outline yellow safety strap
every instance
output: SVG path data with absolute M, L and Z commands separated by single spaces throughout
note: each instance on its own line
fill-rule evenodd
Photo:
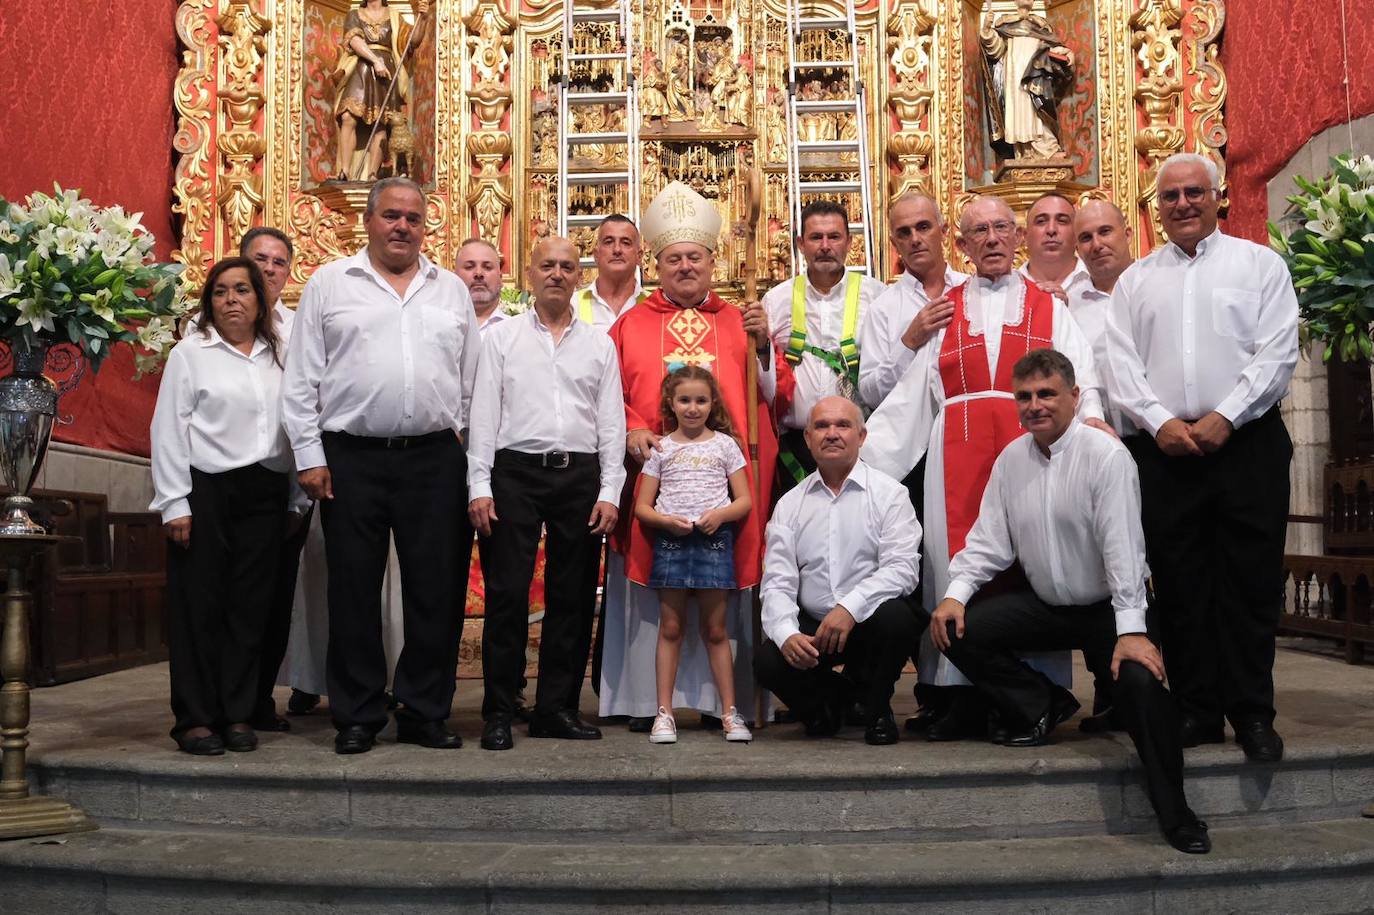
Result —
M 859 300 L 863 274 L 852 270 L 846 276 L 845 301 L 838 361 L 834 355 L 806 344 L 806 304 L 805 299 L 806 275 L 799 275 L 793 281 L 790 335 L 785 355 L 790 363 L 795 364 L 800 361 L 803 352 L 810 351 L 821 358 L 841 374 L 857 371 L 859 355 L 856 340 Z

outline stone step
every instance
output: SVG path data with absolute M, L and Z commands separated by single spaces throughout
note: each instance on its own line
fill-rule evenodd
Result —
M 204 824 L 301 832 L 333 830 L 362 834 L 634 831 L 663 836 L 698 834 L 728 836 L 791 834 L 794 840 L 832 830 L 883 833 L 936 830 L 952 838 L 1151 832 L 1156 828 L 1127 739 L 1068 735 L 1057 745 L 1021 751 L 975 744 L 937 745 L 911 739 L 890 748 L 868 748 L 859 737 L 808 742 L 793 729 L 773 728 L 751 746 L 728 745 L 710 733 L 684 731 L 682 743 L 665 749 L 615 727 L 599 742 L 520 739 L 514 752 L 430 751 L 384 742 L 363 757 L 338 757 L 330 751 L 328 724 L 320 720 L 317 732 L 265 735 L 257 753 L 203 759 L 188 757 L 163 744 L 117 755 L 79 749 L 41 753 L 31 768 L 37 790 L 65 798 L 100 820 L 170 826 Z M 1356 815 L 1374 794 L 1374 733 L 1361 744 L 1292 738 L 1283 764 L 1250 764 L 1232 743 L 1187 751 L 1187 793 L 1198 815 L 1219 821 L 1264 823 L 1275 818 L 1316 819 Z
M 544 844 L 391 841 L 380 839 L 278 836 L 269 832 L 110 829 L 53 840 L 16 841 L 0 845 L 0 879 L 7 911 L 30 913 L 131 912 L 146 915 L 194 910 L 231 913 L 404 911 L 409 912 L 688 912 L 851 913 L 889 911 L 969 912 L 1146 913 L 1230 911 L 1326 913 L 1368 910 L 1374 897 L 1374 820 L 1333 821 L 1213 830 L 1214 850 L 1209 856 L 1182 856 L 1154 836 L 1095 836 L 950 843 L 913 841 L 847 845 L 683 845 L 668 851 L 658 845 L 607 845 L 581 839 Z

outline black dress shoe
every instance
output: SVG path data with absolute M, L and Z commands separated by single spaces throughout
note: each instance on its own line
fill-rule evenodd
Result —
M 287 704 L 287 711 L 289 715 L 297 716 L 308 714 L 319 705 L 321 697 L 317 694 L 310 693 L 293 688 Z
M 654 719 L 653 716 L 643 717 L 634 716 L 629 718 L 628 723 L 628 730 L 632 733 L 647 733 L 651 731 Z
M 867 744 L 877 746 L 896 744 L 899 739 L 899 732 L 891 708 L 884 710 L 869 723 L 865 730 L 864 739 Z
M 1185 823 L 1165 831 L 1165 837 L 1172 847 L 1181 852 L 1192 854 L 1207 854 L 1212 849 L 1207 824 L 1203 821 L 1194 818 L 1192 822 Z
M 184 733 L 174 738 L 180 750 L 192 755 L 203 756 L 217 756 L 224 755 L 226 749 L 223 739 L 217 734 L 211 733 L 205 736 L 196 738 L 187 737 Z
M 258 739 L 255 731 L 250 728 L 240 726 L 236 729 L 232 725 L 223 735 L 224 745 L 227 750 L 234 752 L 250 752 L 258 749 Z
M 1071 718 L 1079 709 L 1080 705 L 1075 697 L 1062 687 L 1055 687 L 1051 698 L 1050 707 L 1032 727 L 1029 731 L 1010 736 L 1005 740 L 1003 745 L 1016 748 L 1025 748 L 1041 746 L 1048 743 L 1050 734 L 1058 725 Z
M 871 724 L 871 717 L 862 703 L 856 701 L 851 703 L 846 707 L 844 715 L 844 723 L 848 726 L 862 726 L 866 727 Z
M 360 725 L 352 725 L 339 730 L 335 738 L 335 752 L 340 755 L 351 755 L 364 753 L 370 751 L 375 744 L 375 734 L 370 728 Z
M 462 737 L 451 730 L 444 721 L 415 721 L 402 718 L 397 718 L 396 743 L 412 744 L 433 749 L 457 749 L 462 747 Z
M 534 738 L 551 738 L 577 740 L 599 740 L 602 736 L 600 729 L 582 721 L 578 713 L 572 710 L 564 709 L 552 714 L 535 714 L 529 725 L 529 735 Z
M 1183 748 L 1190 748 L 1205 744 L 1216 744 L 1223 743 L 1225 739 L 1221 723 L 1207 724 L 1200 719 L 1189 715 L 1181 716 L 1179 729 L 1180 743 Z
M 903 726 L 905 731 L 912 734 L 923 733 L 939 718 L 930 709 L 922 708 L 917 714 L 906 719 Z
M 1260 762 L 1278 762 L 1283 758 L 1284 742 L 1271 725 L 1261 721 L 1253 721 L 1242 724 L 1236 731 L 1236 740 L 1249 760 Z
M 811 714 L 803 718 L 804 734 L 813 737 L 826 737 L 835 735 L 843 727 L 848 702 L 840 697 L 832 696 L 828 699 L 823 698 Z
M 512 720 L 510 716 L 502 715 L 495 715 L 485 723 L 480 742 L 481 749 L 496 751 L 513 749 Z
M 290 722 L 284 718 L 273 713 L 271 717 L 263 717 L 254 719 L 249 722 L 255 731 L 272 732 L 289 732 L 291 728 Z
M 1089 734 L 1122 731 L 1127 729 L 1114 707 L 1109 706 L 1101 711 L 1085 718 L 1080 722 L 1078 727 L 1080 732 Z
M 987 728 L 987 740 L 994 745 L 1004 745 L 1013 736 L 1010 728 L 998 711 L 995 709 L 989 712 Z
M 927 740 L 934 742 L 945 742 L 969 739 L 979 739 L 986 735 L 986 720 L 981 720 L 965 713 L 956 705 L 927 727 L 925 732 Z

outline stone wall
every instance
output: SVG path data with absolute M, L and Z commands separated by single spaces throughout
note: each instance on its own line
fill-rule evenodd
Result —
M 1324 514 L 1323 469 L 1329 459 L 1330 430 L 1327 403 L 1327 375 L 1319 347 L 1314 347 L 1299 360 L 1289 395 L 1283 402 L 1282 411 L 1294 444 L 1294 456 L 1291 474 L 1292 492 L 1290 514 L 1320 516 Z M 1374 115 L 1356 120 L 1349 128 L 1344 124 L 1322 131 L 1302 147 L 1267 185 L 1269 220 L 1278 224 L 1289 207 L 1286 198 L 1297 191 L 1293 178 L 1297 175 L 1308 177 L 1327 173 L 1329 157 L 1350 151 L 1352 131 L 1355 151 L 1366 153 L 1374 151 Z M 1323 552 L 1320 526 L 1311 524 L 1289 524 L 1286 552 L 1318 556 Z
M 106 494 L 108 498 L 108 510 L 116 512 L 146 512 L 154 496 L 149 459 L 58 442 L 52 442 L 34 488 Z

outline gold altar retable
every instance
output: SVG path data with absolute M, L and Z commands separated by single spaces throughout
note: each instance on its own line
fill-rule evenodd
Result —
M 856 6 L 860 76 L 867 87 L 870 184 L 878 239 L 886 239 L 885 203 L 908 190 L 930 193 L 950 215 L 973 194 L 1000 192 L 1021 212 L 1044 190 L 1110 198 L 1127 211 L 1140 252 L 1160 238 L 1152 192 L 1154 170 L 1171 153 L 1191 150 L 1223 163 L 1226 80 L 1217 58 L 1225 0 L 1037 0 L 1032 6 L 1072 53 L 1073 81 L 1058 106 L 1063 152 L 1052 161 L 1027 161 L 998 154 L 990 134 L 982 84 L 987 65 L 979 35 L 984 17 L 1015 14 L 1016 0 L 869 0 Z M 293 300 L 314 268 L 361 245 L 360 205 L 365 189 L 332 183 L 335 75 L 349 0 L 182 0 L 175 15 L 184 61 L 174 89 L 177 112 L 175 197 L 182 238 L 175 254 L 196 280 L 254 224 L 278 225 L 292 235 L 299 250 L 287 296 Z M 428 194 L 426 252 L 447 267 L 463 239 L 481 236 L 503 251 L 507 280 L 517 286 L 532 241 L 555 230 L 558 206 L 624 208 L 626 189 L 600 191 L 602 199 L 558 198 L 558 92 L 569 80 L 595 86 L 624 82 L 611 31 L 580 25 L 571 40 L 578 53 L 607 52 L 607 60 L 563 66 L 563 3 L 558 0 L 432 0 L 420 21 L 408 66 L 409 98 L 389 145 Z M 634 0 L 634 77 L 640 90 L 639 192 L 645 204 L 667 181 L 686 180 L 714 201 L 725 217 L 717 280 L 722 287 L 737 284 L 744 260 L 746 210 L 740 171 L 756 162 L 763 172 L 764 202 L 755 243 L 761 282 L 785 278 L 790 269 L 789 155 L 785 0 Z M 853 115 L 819 114 L 797 123 L 802 140 L 853 137 Z M 800 167 L 817 176 L 855 168 L 851 153 L 810 154 Z M 580 110 L 571 131 L 613 130 L 616 111 Z M 799 85 L 799 97 L 816 100 L 853 87 L 824 77 Z M 574 154 L 612 164 L 626 146 L 580 145 Z M 822 55 L 843 33 L 808 34 L 809 51 Z M 844 15 L 844 4 L 826 1 L 803 6 L 807 15 Z M 876 271 L 885 280 L 896 271 L 886 241 L 880 243 Z M 398 0 L 389 6 L 414 25 L 418 3 Z M 855 209 L 859 195 L 840 198 Z

